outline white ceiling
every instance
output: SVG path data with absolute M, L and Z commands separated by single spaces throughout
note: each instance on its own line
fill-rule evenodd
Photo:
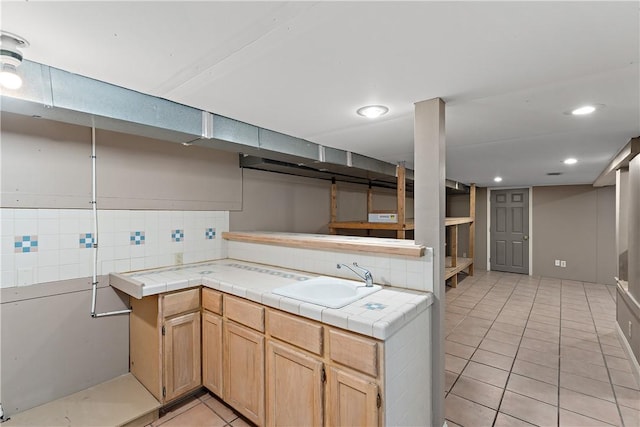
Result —
M 440 96 L 446 103 L 447 178 L 491 187 L 496 174 L 505 178 L 500 186 L 592 183 L 613 156 L 631 138 L 640 135 L 640 25 L 639 2 L 285 2 L 54 2 L 17 2 L 1 0 L 1 29 L 23 35 L 32 45 L 23 54 L 31 60 L 217 113 L 273 130 L 392 162 L 413 162 L 413 103 Z M 368 104 L 386 104 L 391 111 L 380 120 L 371 120 L 355 115 L 355 109 Z M 588 102 L 606 105 L 590 117 L 575 117 L 563 113 Z M 572 155 L 580 163 L 567 167 L 561 161 Z M 563 172 L 561 176 L 546 176 L 547 172 Z

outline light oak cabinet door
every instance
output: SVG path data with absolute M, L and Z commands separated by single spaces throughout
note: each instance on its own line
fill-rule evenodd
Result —
M 323 363 L 319 360 L 280 344 L 268 340 L 267 347 L 267 426 L 323 426 Z
M 223 322 L 222 317 L 204 310 L 202 321 L 202 344 L 203 348 L 202 355 L 202 375 L 203 385 L 209 390 L 219 396 L 222 396 L 223 390 L 222 383 L 223 385 Z
M 264 426 L 264 335 L 229 321 L 224 321 L 224 400 L 258 426 Z
M 333 426 L 379 426 L 379 407 L 380 399 L 377 385 L 373 383 L 364 375 L 354 374 L 331 367 L 328 373 L 328 425 Z
M 165 389 L 163 390 L 164 400 L 168 401 L 200 386 L 201 382 L 201 351 L 200 342 L 201 332 L 199 312 L 193 312 L 165 320 L 163 327 L 163 380 Z

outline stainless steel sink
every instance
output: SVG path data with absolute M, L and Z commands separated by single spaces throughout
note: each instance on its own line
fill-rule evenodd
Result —
M 274 289 L 272 293 L 301 301 L 308 302 L 330 308 L 339 308 L 343 307 L 380 290 L 382 286 L 376 285 L 370 287 L 366 287 L 364 282 L 360 282 L 330 277 L 324 276 L 320 276 L 315 278 L 278 288 Z

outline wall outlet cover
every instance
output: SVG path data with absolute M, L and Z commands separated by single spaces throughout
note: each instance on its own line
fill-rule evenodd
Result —
M 565 260 L 561 260 L 560 262 L 560 266 L 563 268 L 565 268 L 567 265 Z
M 555 262 L 555 266 L 558 267 L 560 266 L 560 260 L 556 259 Z

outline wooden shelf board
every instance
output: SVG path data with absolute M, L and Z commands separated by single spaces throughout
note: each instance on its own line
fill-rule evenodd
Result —
M 404 224 L 396 223 L 382 223 L 362 221 L 342 221 L 330 222 L 328 225 L 329 228 L 340 229 L 368 229 L 372 230 L 376 229 L 381 230 L 414 230 L 414 224 L 413 220 L 407 220 Z
M 456 267 L 450 267 L 451 261 L 451 257 L 446 257 L 445 262 L 445 280 L 451 278 L 451 277 L 467 268 L 473 264 L 473 259 L 469 258 L 463 258 L 457 257 L 457 263 Z
M 324 249 L 371 253 L 380 253 L 413 257 L 421 257 L 425 255 L 426 246 L 416 245 L 412 240 L 390 239 L 334 235 L 269 232 L 223 232 L 222 237 L 227 240 L 263 244 L 303 248 L 308 249 Z
M 470 217 L 447 217 L 445 220 L 445 226 L 459 225 L 462 224 L 469 224 L 474 222 L 474 218 Z

